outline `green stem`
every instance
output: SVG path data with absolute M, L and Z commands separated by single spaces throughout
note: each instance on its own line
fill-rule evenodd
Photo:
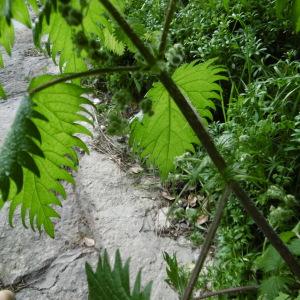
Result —
M 36 93 L 55 85 L 63 82 L 80 78 L 94 76 L 111 73 L 120 72 L 125 72 L 136 71 L 140 70 L 140 67 L 132 66 L 118 66 L 120 67 L 103 68 L 95 69 L 77 73 L 63 74 L 59 77 L 53 80 L 39 86 L 33 89 L 28 91 L 31 96 Z
M 176 7 L 176 0 L 170 0 L 169 3 L 167 10 L 162 34 L 159 49 L 159 58 L 163 58 L 166 49 L 167 43 L 167 39 L 170 27 L 172 20 Z
M 255 205 L 255 204 L 239 184 L 239 183 L 233 180 L 228 180 L 226 173 L 227 166 L 225 160 L 217 149 L 215 144 L 202 122 L 200 117 L 195 109 L 182 93 L 168 73 L 159 66 L 157 66 L 160 70 L 159 79 L 171 96 L 176 104 L 199 139 L 218 170 L 242 204 L 247 212 L 252 218 L 284 260 L 292 272 L 300 279 L 300 265 L 294 256 L 269 224 L 265 218 Z M 141 53 L 150 66 L 156 63 L 155 58 L 149 50 L 143 43 L 124 18 L 109 0 L 99 0 L 127 35 L 136 47 Z
M 206 237 L 202 246 L 201 247 L 201 251 L 188 283 L 183 296 L 182 300 L 189 300 L 191 296 L 199 275 L 203 266 L 208 253 L 215 236 L 217 229 L 220 223 L 221 219 L 227 200 L 230 193 L 230 188 L 227 186 L 219 201 L 216 211 L 215 216 L 213 221 L 209 227 Z

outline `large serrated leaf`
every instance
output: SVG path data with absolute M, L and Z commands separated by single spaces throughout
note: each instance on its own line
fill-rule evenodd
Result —
M 21 23 L 30 28 L 31 28 L 31 20 L 26 0 L 2 0 L 0 3 L 0 43 L 5 49 L 8 54 L 11 55 L 11 51 L 14 43 L 14 25 L 12 21 L 13 19 Z M 30 0 L 30 5 L 35 8 L 37 4 L 36 0 Z
M 272 300 L 278 296 L 280 292 L 286 291 L 287 285 L 289 281 L 288 277 L 280 276 L 272 276 L 262 281 L 260 288 L 260 292 L 263 296 L 263 299 L 268 300 Z
M 105 250 L 104 253 L 99 259 L 97 267 L 96 272 L 93 271 L 89 264 L 86 264 L 86 271 L 89 289 L 89 300 L 120 300 L 118 299 L 127 300 L 149 300 L 151 291 L 151 282 L 143 289 L 141 287 L 141 272 L 139 272 L 136 278 L 134 287 L 131 293 L 130 288 L 129 259 L 123 266 L 119 251 L 117 250 L 115 257 L 115 264 L 113 269 L 111 268 L 108 255 Z
M 34 39 L 36 46 L 40 46 L 41 39 L 44 35 L 48 35 L 48 40 L 51 45 L 50 50 L 52 58 L 56 63 L 56 61 L 59 54 L 58 64 L 62 72 L 69 73 L 83 71 L 87 69 L 84 55 L 80 55 L 76 50 L 76 47 L 73 42 L 73 35 L 76 30 L 67 24 L 65 20 L 58 11 L 50 7 L 51 13 L 47 19 L 46 14 L 47 5 L 44 10 L 40 15 L 39 20 L 34 29 Z M 109 50 L 119 55 L 123 55 L 125 46 L 121 41 L 118 41 L 114 33 L 115 28 L 105 15 L 105 9 L 98 0 L 89 0 L 84 11 L 82 25 L 87 36 L 92 37 L 97 37 L 104 46 Z M 124 1 L 113 1 L 116 6 L 121 10 L 124 8 Z M 78 7 L 78 1 L 71 1 L 71 3 L 74 7 Z
M 198 139 L 175 103 L 161 83 L 156 83 L 145 96 L 152 100 L 154 116 L 144 115 L 141 122 L 137 117 L 133 122 L 131 128 L 131 143 L 133 150 L 139 153 L 142 157 L 146 157 L 148 161 L 158 167 L 163 178 L 165 178 L 174 167 L 174 158 L 181 155 L 187 151 L 193 152 L 194 148 L 193 144 L 200 144 Z M 210 110 L 215 108 L 212 99 L 220 99 L 219 93 L 222 88 L 215 82 L 226 78 L 218 74 L 224 70 L 212 64 L 213 60 L 207 62 L 199 65 L 196 61 L 190 64 L 185 64 L 178 68 L 173 75 L 173 79 L 189 101 L 192 103 L 202 117 L 211 119 L 212 115 Z
M 44 230 L 52 237 L 54 236 L 54 226 L 52 222 L 52 218 L 58 218 L 59 214 L 55 211 L 54 206 L 61 205 L 60 197 L 65 198 L 66 194 L 62 181 L 75 183 L 67 168 L 76 170 L 78 159 L 75 147 L 80 148 L 87 152 L 87 148 L 83 141 L 77 136 L 78 133 L 92 135 L 81 123 L 92 122 L 83 114 L 87 111 L 82 105 L 91 105 L 91 101 L 81 96 L 86 90 L 76 85 L 69 83 L 61 83 L 42 90 L 31 97 L 26 97 L 23 101 L 11 130 L 0 152 L 0 188 L 3 200 L 10 199 L 9 221 L 12 225 L 16 207 L 21 206 L 21 216 L 23 224 L 27 227 L 26 220 L 28 216 L 32 229 Z M 44 75 L 32 80 L 30 90 L 47 82 L 54 80 L 57 76 Z

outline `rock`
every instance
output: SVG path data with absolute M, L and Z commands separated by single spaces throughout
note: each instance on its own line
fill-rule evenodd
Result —
M 15 294 L 9 290 L 4 290 L 0 291 L 0 300 L 15 300 Z
M 0 288 L 11 287 L 17 291 L 17 298 L 24 300 L 47 300 L 88 299 L 86 276 L 84 268 L 86 260 L 95 268 L 101 250 L 106 248 L 112 258 L 116 250 L 120 249 L 122 258 L 126 259 L 131 256 L 131 275 L 133 280 L 141 267 L 143 271 L 143 284 L 153 279 L 152 299 L 158 300 L 162 299 L 169 300 L 178 299 L 177 295 L 168 287 L 164 280 L 166 276 L 163 250 L 171 254 L 176 251 L 179 261 L 190 263 L 193 258 L 193 251 L 181 241 L 181 245 L 172 239 L 159 237 L 155 232 L 155 220 L 152 216 L 156 203 L 153 199 L 159 198 L 159 193 L 145 187 L 139 188 L 134 186 L 132 181 L 110 160 L 106 156 L 92 150 L 90 155 L 81 157 L 79 171 L 76 177 L 77 187 L 67 186 L 68 198 L 62 202 L 63 206 L 59 211 L 61 219 L 56 225 L 56 237 L 52 240 L 44 234 L 36 233 L 24 228 L 20 223 L 20 212 L 15 215 L 15 227 L 11 228 L 8 224 L 8 203 L 0 210 Z M 0 103 L 0 143 L 3 143 L 5 135 L 13 122 L 13 118 L 22 96 L 27 87 L 28 77 L 45 72 L 51 68 L 51 72 L 55 71 L 52 62 L 46 58 L 30 51 L 32 45 L 31 31 L 19 25 L 17 31 L 16 43 L 11 60 L 5 55 L 6 68 L 0 71 L 0 79 L 3 83 L 10 98 L 6 102 Z M 146 219 L 149 225 L 149 230 L 141 230 Z M 158 217 L 163 221 L 164 216 L 161 210 Z

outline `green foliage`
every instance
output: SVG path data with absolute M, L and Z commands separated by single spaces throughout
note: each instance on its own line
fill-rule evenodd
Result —
M 270 245 L 262 252 L 264 253 L 255 260 L 255 266 L 258 270 L 262 270 L 266 276 L 261 283 L 260 294 L 267 299 L 273 299 L 279 295 L 282 292 L 292 291 L 292 287 L 296 282 L 294 276 L 288 272 L 285 265 L 283 260 L 275 249 Z M 296 256 L 300 256 L 300 239 L 295 237 L 294 231 L 281 233 L 281 237 L 286 243 L 292 254 Z M 289 293 L 292 295 L 292 292 Z
M 39 16 L 39 21 L 35 28 L 35 44 L 39 47 L 43 36 L 48 35 L 48 48 L 54 61 L 59 57 L 58 65 L 63 72 L 77 72 L 86 70 L 87 66 L 87 58 L 93 55 L 95 48 L 92 44 L 86 49 L 89 51 L 78 52 L 76 48 L 78 44 L 74 38 L 80 31 L 79 27 L 84 28 L 84 32 L 88 39 L 92 40 L 95 36 L 98 42 L 99 40 L 103 46 L 119 55 L 123 54 L 125 48 L 124 44 L 116 39 L 115 34 L 116 29 L 108 17 L 105 10 L 98 0 L 84 1 L 79 5 L 78 1 L 74 0 L 67 4 L 59 4 L 57 9 L 54 5 L 50 6 L 46 4 L 43 11 Z M 121 1 L 113 1 L 121 11 L 125 4 Z
M 147 157 L 148 162 L 152 163 L 159 168 L 162 177 L 166 178 L 168 174 L 174 167 L 174 159 L 187 151 L 193 152 L 194 148 L 193 144 L 199 144 L 198 140 L 182 114 L 165 89 L 160 83 L 156 83 L 148 92 L 145 96 L 152 100 L 152 106 L 153 116 L 144 115 L 140 122 L 137 117 L 132 123 L 131 142 L 134 150 L 140 153 L 141 157 Z M 214 110 L 215 106 L 212 100 L 219 100 L 221 87 L 215 82 L 226 78 L 220 74 L 224 69 L 213 65 L 213 60 L 202 64 L 193 63 L 183 65 L 174 72 L 173 78 L 176 83 L 195 107 L 202 117 L 211 119 L 212 115 L 209 108 Z
M 298 0 L 291 0 L 293 1 L 285 0 L 276 0 L 276 11 L 277 15 L 279 18 L 283 18 L 289 16 L 289 18 L 293 21 L 296 32 L 300 32 L 300 1 Z
M 0 84 L 0 99 L 6 99 L 7 96 L 3 86 Z
M 263 299 L 270 300 L 271 300 L 279 296 L 279 292 L 287 289 L 288 278 L 281 276 L 271 276 L 262 282 L 260 289 L 261 289 L 261 293 L 265 298 Z
M 51 219 L 59 217 L 58 213 L 53 209 L 53 205 L 61 205 L 58 195 L 66 197 L 65 189 L 60 181 L 65 180 L 74 184 L 73 179 L 66 168 L 76 169 L 78 160 L 75 147 L 88 151 L 87 146 L 75 135 L 80 134 L 92 135 L 83 125 L 78 124 L 78 122 L 92 123 L 83 113 L 89 113 L 82 105 L 91 105 L 90 101 L 80 96 L 86 91 L 75 84 L 61 83 L 34 94 L 33 96 L 24 98 L 12 128 L 0 152 L 0 163 L 1 167 L 0 182 L 2 197 L 4 201 L 8 198 L 11 200 L 9 213 L 11 225 L 16 207 L 21 206 L 22 223 L 26 226 L 26 218 L 28 214 L 32 229 L 37 228 L 40 232 L 43 226 L 46 232 L 52 237 L 54 236 L 54 226 Z M 30 90 L 56 78 L 55 76 L 44 75 L 33 79 L 30 85 Z
M 7 0 L 2 0 L 0 3 L 0 45 L 4 47 L 5 50 L 10 56 L 15 39 L 14 28 L 12 21 L 13 19 L 20 22 L 30 28 L 31 26 L 31 21 L 28 8 L 26 2 L 23 0 L 13 0 L 15 1 Z M 1 86 L 0 98 L 5 98 L 5 92 Z M 1 52 L 0 55 L 0 67 L 3 67 L 3 60 Z M 34 8 L 36 4 L 36 0 L 31 0 L 30 3 Z
M 176 255 L 174 254 L 172 258 L 167 252 L 164 252 L 164 259 L 167 264 L 166 271 L 167 273 L 167 277 L 166 282 L 174 289 L 178 292 L 181 297 L 183 294 L 188 281 L 188 274 L 185 272 L 183 270 L 178 264 Z
M 105 249 L 103 256 L 100 255 L 96 271 L 94 272 L 89 264 L 86 264 L 86 271 L 89 289 L 89 300 L 117 300 L 121 299 L 128 300 L 149 300 L 150 298 L 152 283 L 150 282 L 143 290 L 141 287 L 141 271 L 138 273 L 132 290 L 130 289 L 129 266 L 129 259 L 123 264 L 120 255 L 119 250 L 116 251 L 114 268 L 111 268 L 108 255 Z

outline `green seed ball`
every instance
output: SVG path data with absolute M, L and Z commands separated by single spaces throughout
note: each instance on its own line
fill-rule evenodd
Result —
M 178 55 L 175 55 L 172 57 L 170 62 L 172 66 L 177 66 L 181 64 L 179 63 L 181 63 L 183 59 L 182 56 L 181 56 L 177 54 Z
M 82 22 L 83 17 L 81 12 L 75 9 L 71 9 L 69 12 L 69 14 L 66 19 L 67 23 L 72 26 L 77 26 L 81 24 Z
M 84 48 L 88 46 L 88 40 L 84 32 L 82 31 L 80 31 L 75 35 L 74 40 L 75 44 L 80 48 Z

